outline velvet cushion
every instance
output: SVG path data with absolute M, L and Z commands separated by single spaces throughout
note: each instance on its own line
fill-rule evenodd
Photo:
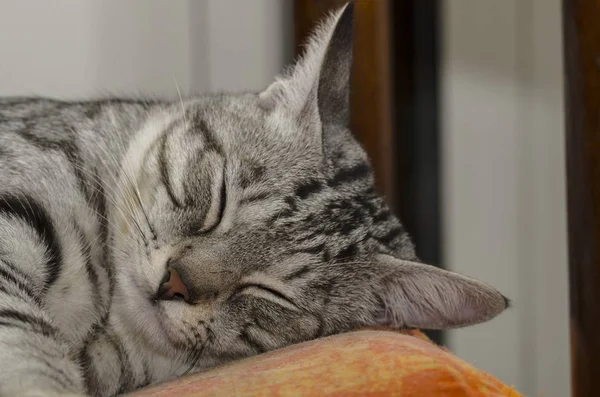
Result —
M 381 330 L 362 330 L 311 341 L 235 362 L 221 367 L 136 392 L 135 396 L 304 396 L 354 396 L 358 397 L 375 396 L 420 397 L 438 396 L 451 397 L 522 397 L 519 393 L 487 374 L 474 368 L 444 349 L 434 344 L 418 331 L 400 332 Z

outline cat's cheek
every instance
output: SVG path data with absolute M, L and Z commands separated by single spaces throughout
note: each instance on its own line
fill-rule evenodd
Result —
M 190 344 L 190 337 L 196 338 L 200 337 L 203 341 L 207 336 L 206 326 L 214 321 L 217 311 L 215 306 L 211 304 L 190 304 L 178 300 L 174 301 L 160 301 L 156 304 L 160 306 L 160 321 L 163 327 L 168 334 L 171 341 L 175 341 L 179 343 Z

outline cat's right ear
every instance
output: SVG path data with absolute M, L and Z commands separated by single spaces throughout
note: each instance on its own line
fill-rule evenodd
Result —
M 459 327 L 480 323 L 491 319 L 508 307 L 509 300 L 489 285 L 462 275 L 420 263 L 395 258 L 388 255 L 377 255 L 374 263 L 376 276 L 372 287 L 380 305 L 372 324 L 391 326 L 397 328 L 441 329 Z
M 263 92 L 259 96 L 260 106 L 266 109 L 276 109 L 281 110 L 298 119 L 301 125 L 310 126 L 317 133 L 323 130 L 323 126 L 332 125 L 347 127 L 349 123 L 349 114 L 350 78 L 352 55 L 353 4 L 350 2 L 328 18 L 315 30 L 306 47 L 304 54 L 286 75 L 281 76 Z

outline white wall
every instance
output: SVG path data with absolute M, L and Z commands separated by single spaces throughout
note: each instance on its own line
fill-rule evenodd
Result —
M 267 85 L 289 59 L 291 44 L 291 1 L 255 0 L 242 2 L 238 0 L 55 0 L 0 0 L 0 95 L 47 95 L 65 98 L 116 95 L 149 95 L 161 97 L 176 95 L 175 80 L 183 93 L 228 90 L 257 90 Z
M 284 64 L 291 60 L 293 53 L 293 27 L 292 2 L 284 0 L 254 0 L 250 1 L 230 0 L 213 0 L 207 3 L 207 23 L 209 46 L 207 57 L 209 63 L 210 91 L 262 90 L 281 71 Z
M 445 2 L 444 6 L 443 116 L 444 142 L 446 263 L 454 270 L 482 279 L 497 287 L 514 300 L 514 307 L 490 323 L 450 333 L 449 345 L 457 354 L 531 396 L 564 397 L 570 395 L 567 264 L 566 249 L 563 110 L 560 0 L 466 0 Z

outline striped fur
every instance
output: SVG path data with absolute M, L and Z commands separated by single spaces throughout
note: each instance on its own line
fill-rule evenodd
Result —
M 0 368 L 0 396 L 75 395 L 111 396 L 229 361 L 295 343 L 371 324 L 434 328 L 466 325 L 490 319 L 507 307 L 503 295 L 477 281 L 418 263 L 412 244 L 403 227 L 374 189 L 369 159 L 347 129 L 352 10 L 351 5 L 329 18 L 315 35 L 299 64 L 260 94 L 213 95 L 188 98 L 174 103 L 115 99 L 84 102 L 67 102 L 35 98 L 0 98 Z M 189 301 L 156 299 L 168 266 L 177 270 L 188 287 Z

